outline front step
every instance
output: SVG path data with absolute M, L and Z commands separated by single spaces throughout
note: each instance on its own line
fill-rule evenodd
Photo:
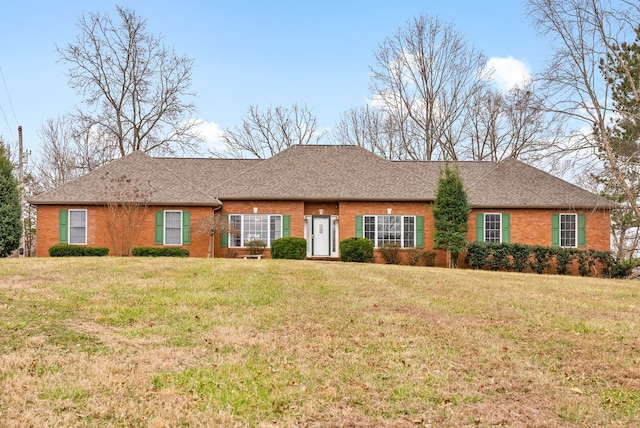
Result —
M 330 257 L 307 257 L 306 260 L 317 261 L 333 261 L 335 262 L 340 261 L 340 258 Z

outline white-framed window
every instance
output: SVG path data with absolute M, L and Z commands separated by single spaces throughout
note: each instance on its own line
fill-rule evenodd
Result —
M 484 213 L 484 242 L 498 243 L 502 242 L 502 213 Z
M 372 241 L 376 248 L 386 244 L 398 243 L 403 248 L 414 247 L 416 242 L 416 216 L 391 215 L 363 215 L 364 237 Z
M 182 211 L 174 211 L 168 210 L 164 212 L 164 245 L 182 245 L 183 241 L 182 232 Z
M 559 227 L 560 237 L 560 246 L 572 248 L 577 247 L 577 229 L 578 227 L 577 214 L 560 214 L 560 223 Z
M 68 214 L 69 219 L 68 222 L 68 243 L 78 245 L 86 245 L 87 241 L 87 209 L 69 209 Z
M 229 247 L 245 247 L 248 242 L 254 240 L 261 240 L 267 244 L 267 247 L 271 247 L 271 242 L 282 237 L 283 229 L 282 215 L 278 214 L 229 214 L 229 222 L 232 232 L 229 237 Z

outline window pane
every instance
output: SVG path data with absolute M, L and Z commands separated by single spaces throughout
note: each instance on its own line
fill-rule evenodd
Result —
M 375 216 L 365 216 L 364 219 L 364 238 L 368 239 L 375 243 Z
M 269 248 L 271 246 L 271 242 L 274 240 L 282 237 L 282 216 L 278 215 L 270 215 L 270 239 L 268 243 Z
M 561 247 L 576 247 L 576 214 L 560 214 L 560 243 Z
M 82 210 L 69 210 L 69 244 L 86 244 L 86 211 Z
M 485 242 L 490 242 L 497 243 L 501 242 L 501 214 L 485 214 Z
M 170 245 L 178 245 L 182 244 L 182 238 L 181 234 L 182 230 L 182 212 L 176 211 L 165 211 L 165 244 Z
M 242 245 L 241 238 L 242 229 L 241 228 L 242 223 L 242 219 L 241 215 L 230 215 L 229 218 L 230 231 L 229 244 L 232 247 L 239 247 Z
M 267 243 L 268 241 L 268 232 L 269 220 L 267 215 L 243 215 L 243 243 L 245 246 L 247 242 L 254 240 L 261 240 Z
M 377 216 L 377 229 L 378 237 L 377 247 L 381 246 L 385 244 L 396 243 L 401 244 L 402 236 L 402 216 L 386 216 Z
M 415 217 L 411 216 L 404 217 L 403 247 L 407 248 L 408 247 L 415 247 Z

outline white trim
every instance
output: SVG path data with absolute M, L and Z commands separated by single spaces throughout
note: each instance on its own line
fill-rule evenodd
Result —
M 558 219 L 558 243 L 561 248 L 578 248 L 578 213 L 560 213 Z M 562 238 L 562 234 L 563 230 L 562 225 L 562 216 L 574 216 L 574 224 L 575 226 L 573 231 L 574 233 L 574 245 L 569 246 L 563 245 Z M 569 231 L 568 229 L 565 231 Z
M 181 246 L 183 242 L 183 210 L 164 210 L 163 215 L 164 216 L 163 223 L 163 245 L 168 246 Z M 167 213 L 180 213 L 180 223 L 179 230 L 180 234 L 179 243 L 167 243 Z
M 235 245 L 235 241 L 236 237 L 231 233 L 229 233 L 228 244 L 228 248 L 246 248 L 244 236 L 244 222 L 245 216 L 258 217 L 267 217 L 267 231 L 266 248 L 271 248 L 271 217 L 280 217 L 280 236 L 272 239 L 274 240 L 283 237 L 283 228 L 284 214 L 261 214 L 239 213 L 234 213 L 232 214 L 228 214 L 229 224 L 230 226 L 232 216 L 240 216 L 240 230 L 237 231 L 240 238 L 240 245 Z
M 67 230 L 67 241 L 69 245 L 87 245 L 88 221 L 88 216 L 87 209 L 68 209 Z M 71 229 L 72 228 L 71 221 L 71 212 L 84 212 L 84 242 L 71 242 L 71 236 L 72 238 Z
M 486 217 L 488 215 L 495 215 L 499 216 L 499 229 L 498 227 L 499 237 L 497 243 L 503 243 L 502 238 L 503 218 L 502 213 L 494 212 L 485 212 L 483 217 L 483 241 L 486 242 L 494 242 L 492 241 L 488 241 L 486 240 L 487 236 L 487 230 L 486 226 L 487 222 Z
M 362 231 L 363 237 L 368 239 L 366 235 L 367 234 L 366 225 L 366 217 L 374 217 L 374 241 L 373 239 L 374 248 L 379 248 L 378 243 L 379 240 L 378 235 L 379 231 L 378 224 L 378 219 L 384 217 L 400 217 L 401 221 L 400 242 L 400 248 L 410 248 L 415 247 L 417 238 L 417 215 L 395 214 L 366 214 L 361 217 L 363 218 L 362 225 Z M 404 220 L 408 217 L 413 218 L 413 245 L 411 246 L 405 245 L 405 222 Z

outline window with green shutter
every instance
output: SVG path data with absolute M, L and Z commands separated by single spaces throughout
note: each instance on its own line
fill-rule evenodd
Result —
M 269 249 L 273 241 L 287 235 L 290 235 L 290 216 L 285 216 L 278 214 L 228 214 L 229 227 L 234 233 L 221 236 L 221 246 L 228 246 L 234 248 L 245 248 L 248 242 L 256 240 L 260 240 L 266 243 Z
M 510 243 L 510 213 L 476 213 L 476 242 Z
M 402 215 L 366 215 L 356 217 L 356 237 L 359 238 L 363 237 L 372 241 L 376 248 L 389 244 L 396 244 L 403 248 L 424 247 L 424 216 Z
M 190 245 L 190 211 L 168 210 L 159 210 L 155 212 L 155 245 Z
M 552 214 L 552 246 L 558 246 L 567 248 L 586 247 L 586 214 L 566 213 L 561 213 L 559 214 Z

